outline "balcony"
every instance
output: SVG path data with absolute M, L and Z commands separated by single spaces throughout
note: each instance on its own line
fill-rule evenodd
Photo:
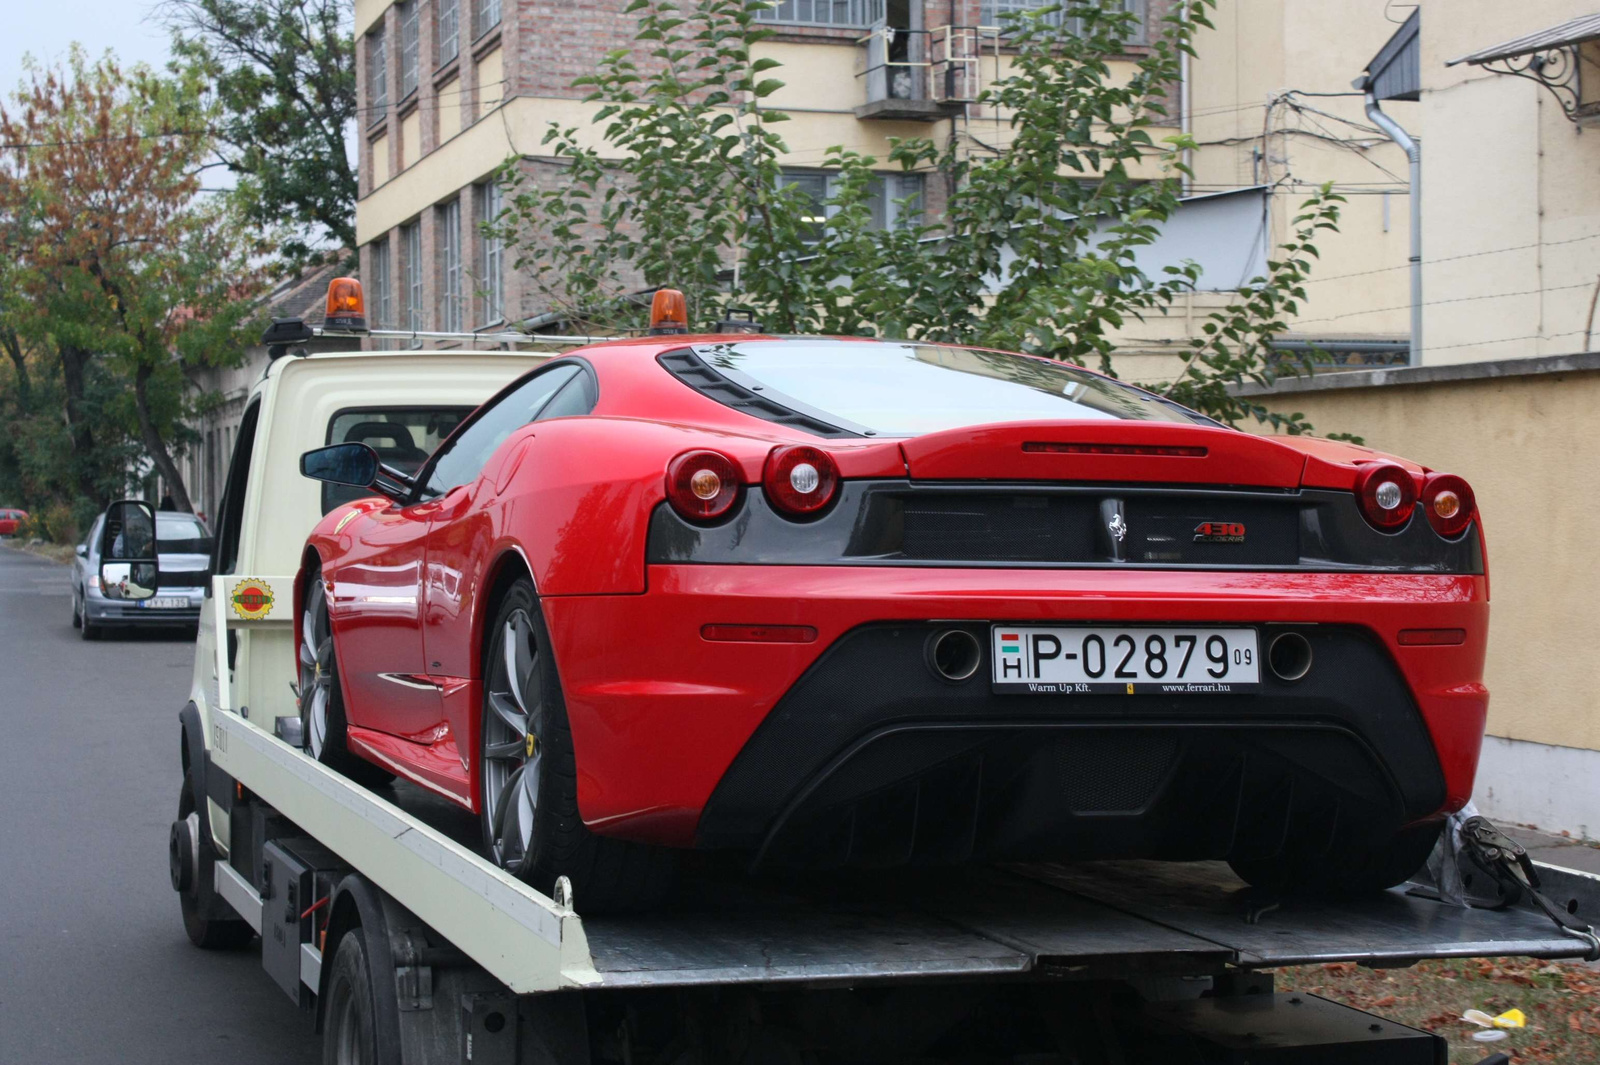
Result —
M 998 36 L 991 28 L 943 26 L 926 31 L 880 26 L 858 40 L 857 77 L 865 82 L 865 102 L 854 109 L 857 119 L 932 122 L 961 113 L 967 105 L 976 101 L 981 90 L 980 57 L 987 48 L 998 52 Z

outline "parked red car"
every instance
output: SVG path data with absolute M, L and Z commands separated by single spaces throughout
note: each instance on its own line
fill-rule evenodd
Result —
M 1353 445 L 1237 432 L 1154 394 L 1073 366 L 1001 352 L 896 341 L 708 335 L 603 343 L 552 361 L 514 383 L 468 418 L 411 478 L 356 443 L 306 453 L 303 472 L 385 492 L 330 512 L 309 539 L 299 580 L 302 712 L 314 756 L 365 780 L 396 773 L 480 814 L 488 853 L 541 888 L 564 873 L 591 907 L 635 902 L 659 891 L 671 848 L 737 849 L 760 867 L 880 867 L 977 859 L 1224 858 L 1255 884 L 1370 889 L 1401 883 L 1423 863 L 1445 816 L 1470 798 L 1484 722 L 1488 580 L 1473 494 L 1461 479 Z
M 16 535 L 22 523 L 27 520 L 29 516 L 28 512 L 18 509 L 0 508 L 0 536 L 12 536 Z

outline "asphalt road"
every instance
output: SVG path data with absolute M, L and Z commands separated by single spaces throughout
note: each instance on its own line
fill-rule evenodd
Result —
M 194 644 L 183 635 L 139 634 L 87 644 L 72 627 L 68 569 L 0 545 L 0 1042 L 0 1063 L 56 1063 L 298 1065 L 320 1061 L 320 1043 L 303 1015 L 260 969 L 258 946 L 227 953 L 202 952 L 188 944 L 167 874 L 166 841 L 180 786 L 177 713 L 187 699 Z

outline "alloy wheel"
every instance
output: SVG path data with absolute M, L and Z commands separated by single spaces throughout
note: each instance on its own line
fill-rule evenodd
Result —
M 311 583 L 303 613 L 299 657 L 299 689 L 305 716 L 305 741 L 308 754 L 320 761 L 326 748 L 328 732 L 328 714 L 333 678 L 333 644 L 328 616 L 325 587 L 319 574 Z
M 539 792 L 542 757 L 540 738 L 543 699 L 534 623 L 526 610 L 518 609 L 507 615 L 490 662 L 483 726 L 482 784 L 491 854 L 500 865 L 513 868 L 526 860 L 532 839 Z

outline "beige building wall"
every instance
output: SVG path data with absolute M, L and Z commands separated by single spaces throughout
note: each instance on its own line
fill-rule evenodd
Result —
M 1307 195 L 1330 180 L 1349 201 L 1342 209 L 1341 232 L 1322 238 L 1305 308 L 1290 326 L 1294 334 L 1399 339 L 1408 333 L 1407 285 L 1409 188 L 1405 153 L 1371 126 L 1357 95 L 1350 85 L 1398 27 L 1383 17 L 1381 6 L 1354 0 L 1319 3 L 1285 3 L 1280 0 L 1219 0 L 1212 29 L 1197 33 L 1198 58 L 1191 64 L 1190 129 L 1200 147 L 1194 158 L 1196 192 L 1214 191 L 1254 184 L 1273 184 L 1271 230 L 1274 247 L 1291 236 L 1290 222 Z M 1420 133 L 1419 105 L 1393 101 L 1384 108 L 1409 131 Z
M 1600 625 L 1600 560 L 1588 511 L 1600 458 L 1600 434 L 1593 431 L 1600 404 L 1600 357 L 1581 355 L 1323 376 L 1308 382 L 1286 382 L 1266 402 L 1277 410 L 1303 412 L 1320 430 L 1356 433 L 1370 446 L 1468 479 L 1483 515 L 1491 589 L 1490 642 L 1485 678 L 1491 693 L 1487 733 L 1503 741 L 1486 748 L 1476 799 L 1497 816 L 1590 835 L 1600 834 L 1600 657 L 1593 648 Z M 1551 777 L 1546 762 L 1572 764 L 1571 779 Z
M 1566 118 L 1550 91 L 1529 81 L 1469 65 L 1445 66 L 1445 62 L 1597 11 L 1593 0 L 1541 0 L 1537 3 L 1506 3 L 1501 0 L 1435 0 L 1424 4 L 1422 26 L 1424 203 L 1426 363 L 1448 363 L 1593 350 L 1586 326 L 1600 270 L 1600 129 L 1582 129 Z M 1593 80 L 1600 72 L 1590 67 L 1581 72 Z

